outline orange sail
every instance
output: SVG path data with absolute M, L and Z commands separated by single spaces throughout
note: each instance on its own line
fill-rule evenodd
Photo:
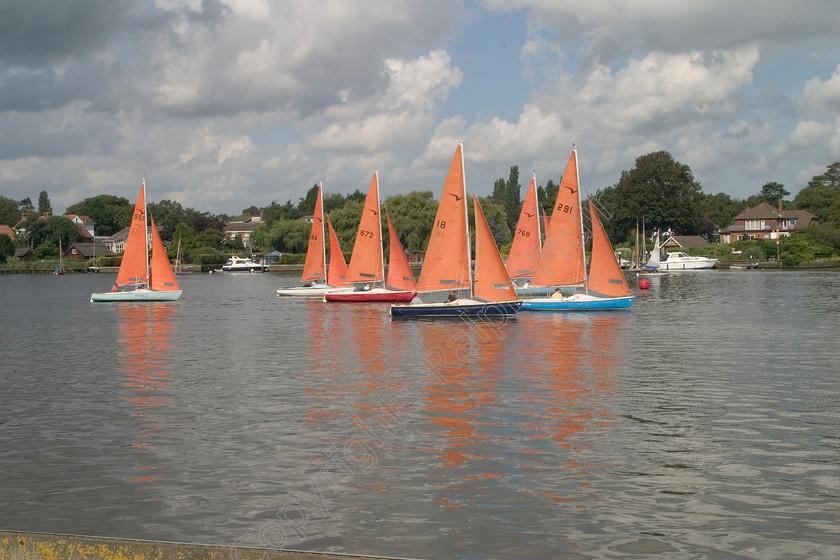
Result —
M 592 244 L 592 251 L 588 287 L 589 291 L 601 296 L 612 297 L 620 297 L 632 295 L 630 291 L 603 226 L 590 199 L 589 201 L 593 235 Z
M 476 230 L 476 251 L 475 274 L 473 285 L 473 294 L 476 299 L 489 302 L 500 301 L 514 301 L 518 299 L 512 282 L 503 262 L 486 219 L 475 194 L 473 194 Z
M 330 238 L 330 260 L 329 273 L 327 283 L 332 286 L 339 286 L 345 283 L 348 272 L 347 266 L 336 235 L 328 216 L 327 221 Z
M 416 282 L 392 222 L 386 208 L 386 217 L 389 229 L 389 238 L 390 242 L 389 251 L 389 260 L 388 273 L 386 281 L 386 286 L 400 290 L 405 290 L 412 291 L 416 290 Z
M 422 292 L 468 288 L 470 284 L 469 255 L 469 240 L 465 198 L 466 194 L 462 143 L 459 143 L 447 175 L 417 287 Z
M 319 183 L 311 230 L 305 263 L 301 279 L 302 282 L 325 281 L 326 277 L 325 243 L 322 198 L 322 187 Z
M 379 195 L 378 173 L 375 171 L 367 194 L 352 253 L 346 281 L 351 283 L 358 282 L 378 282 L 383 280 L 384 275 L 383 268 L 382 240 Z
M 179 290 L 179 286 L 160 237 L 153 218 L 151 218 L 152 250 L 150 281 L 150 289 L 157 291 L 172 291 Z
M 116 282 L 118 286 L 145 284 L 148 279 L 148 255 L 145 188 L 145 181 L 142 181 L 140 190 L 130 225 L 130 230 L 126 241 L 122 259 Z
M 567 286 L 583 285 L 585 280 L 585 260 L 583 243 L 578 180 L 578 173 L 575 148 L 571 154 L 560 184 L 552 215 L 550 217 L 543 248 L 533 280 L 533 285 L 548 286 L 560 285 Z
M 535 273 L 540 254 L 540 218 L 537 200 L 535 175 L 533 175 L 523 203 L 519 219 L 515 230 L 506 268 L 511 278 L 533 277 Z

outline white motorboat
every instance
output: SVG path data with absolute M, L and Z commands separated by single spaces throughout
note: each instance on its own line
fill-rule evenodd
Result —
M 717 259 L 713 259 L 707 257 L 691 256 L 684 252 L 677 251 L 668 253 L 660 263 L 659 270 L 675 271 L 684 270 L 688 270 L 711 269 L 717 263 Z
M 222 267 L 222 271 L 227 272 L 265 272 L 265 267 L 262 263 L 256 262 L 248 258 L 243 258 L 236 256 L 229 258 Z

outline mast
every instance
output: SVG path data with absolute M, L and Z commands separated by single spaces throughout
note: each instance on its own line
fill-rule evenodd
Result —
M 323 281 L 325 284 L 328 282 L 327 277 L 326 244 L 324 218 L 322 186 L 322 181 L 319 181 L 318 185 L 319 187 L 318 194 L 321 210 L 320 222 L 322 231 L 321 230 L 322 248 L 323 276 Z M 313 221 L 313 227 L 314 225 L 314 219 Z
M 146 289 L 150 288 L 151 284 L 151 274 L 149 256 L 149 225 L 147 206 L 147 200 L 145 188 L 145 176 L 144 176 L 141 183 L 141 187 L 143 191 L 144 213 L 144 226 L 145 254 L 146 276 L 145 274 L 146 282 Z
M 541 250 L 542 242 L 542 235 L 540 214 L 541 208 L 539 203 L 538 192 L 536 187 L 537 185 L 535 172 L 532 172 L 532 178 L 534 182 L 535 188 L 535 197 L 537 217 L 537 232 L 538 246 Z
M 378 222 L 380 249 L 380 268 L 382 275 L 382 287 L 384 288 L 386 284 L 385 267 L 384 253 L 381 218 L 381 213 L 380 212 Z M 381 207 L 379 183 L 378 170 L 374 168 L 374 174 L 376 182 L 377 211 L 381 212 Z
M 579 163 L 576 144 L 573 143 L 573 151 L 575 155 L 575 170 L 578 189 L 578 203 L 579 211 L 580 229 L 583 265 L 584 287 L 585 293 L 588 293 L 588 276 L 586 268 L 585 245 L 585 235 L 583 217 L 583 209 L 580 194 L 581 186 L 579 176 Z
M 467 257 L 468 267 L 469 289 L 470 297 L 472 298 L 474 289 L 473 286 L 473 280 L 472 267 L 470 266 L 472 253 L 471 248 L 468 215 L 468 210 L 466 202 L 466 197 L 467 193 L 466 186 L 466 176 L 464 162 L 463 140 L 459 140 L 461 159 L 462 181 L 462 190 L 464 199 L 465 225 L 465 232 L 467 244 Z

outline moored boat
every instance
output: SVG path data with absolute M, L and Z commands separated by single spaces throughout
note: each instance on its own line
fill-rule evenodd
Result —
M 242 258 L 237 256 L 233 256 L 228 259 L 222 267 L 222 271 L 227 272 L 264 272 L 266 267 L 262 263 L 256 262 L 249 258 Z
M 689 255 L 684 252 L 677 251 L 667 253 L 659 266 L 660 270 L 672 271 L 695 270 L 712 269 L 717 262 L 717 259 Z

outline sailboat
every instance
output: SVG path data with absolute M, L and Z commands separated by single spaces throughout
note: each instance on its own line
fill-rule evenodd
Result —
M 592 250 L 589 276 L 586 275 L 583 224 L 579 198 L 577 160 L 577 148 L 574 147 L 558 193 L 558 201 L 551 219 L 543 254 L 547 253 L 549 242 L 558 260 L 552 263 L 552 277 L 564 285 L 574 285 L 582 287 L 585 292 L 562 296 L 559 288 L 555 289 L 557 296 L 545 297 L 524 300 L 522 310 L 553 311 L 603 311 L 629 308 L 634 301 L 605 231 L 590 199 L 589 204 L 592 227 Z M 565 180 L 570 174 L 574 175 L 574 193 Z M 565 228 L 554 228 L 562 222 Z M 572 231 L 571 226 L 577 226 L 577 231 Z M 567 207 L 577 209 L 576 213 Z
M 533 279 L 541 251 L 541 238 L 540 217 L 536 189 L 536 181 L 534 173 L 525 197 L 517 224 L 506 266 L 511 279 Z
M 660 234 L 658 230 L 655 235 L 655 244 L 650 256 L 647 261 L 637 274 L 646 276 L 649 275 L 655 275 L 657 276 L 667 274 L 667 271 L 660 269 L 661 255 Z
M 559 288 L 564 295 L 572 295 L 585 283 L 585 260 L 576 149 L 571 154 L 559 186 L 553 211 L 547 222 L 545 238 L 531 286 L 518 288 L 517 293 L 522 297 L 549 297 Z
M 392 259 L 387 281 L 384 274 L 384 253 L 382 245 L 381 219 L 380 214 L 378 172 L 374 172 L 361 217 L 347 275 L 346 282 L 354 286 L 324 293 L 324 302 L 410 302 L 414 296 L 414 280 L 412 275 L 409 282 L 402 278 L 389 274 L 394 267 Z M 399 259 L 400 255 L 405 259 L 389 217 L 389 228 L 391 247 L 390 257 Z
M 476 249 L 475 280 L 470 271 L 470 242 L 466 201 L 466 184 L 464 170 L 463 143 L 459 142 L 447 176 L 417 287 L 424 297 L 433 298 L 443 292 L 450 292 L 451 299 L 445 303 L 418 303 L 391 305 L 390 310 L 391 317 L 449 317 L 472 316 L 504 316 L 515 315 L 522 303 L 517 296 L 477 199 L 473 194 L 476 224 Z M 458 291 L 469 290 L 469 298 L 458 298 Z
M 301 278 L 302 286 L 286 287 L 277 289 L 277 296 L 322 297 L 327 290 L 334 289 L 343 282 L 343 278 L 339 284 L 331 285 L 335 278 L 327 279 L 325 231 L 323 207 L 322 185 L 319 183 L 306 257 Z M 333 277 L 346 275 L 346 267 L 336 240 L 331 237 L 331 253 L 330 272 Z M 340 266 L 333 265 L 339 259 L 344 268 L 344 274 L 339 270 Z M 330 225 L 331 236 L 335 235 Z
M 93 293 L 90 302 L 149 301 L 177 301 L 182 294 L 153 219 L 150 217 L 151 228 L 147 222 L 145 180 L 143 180 L 135 207 L 130 228 L 116 282 L 111 292 Z M 149 229 L 151 236 L 151 261 L 148 255 Z

